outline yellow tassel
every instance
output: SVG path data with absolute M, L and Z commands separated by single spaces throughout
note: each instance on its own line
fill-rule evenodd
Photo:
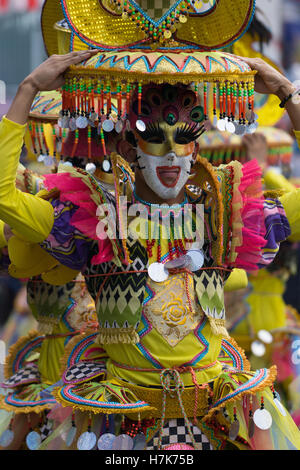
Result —
M 282 189 L 272 189 L 264 191 L 264 198 L 278 198 L 282 196 L 286 193 L 286 191 Z
M 208 315 L 208 319 L 213 333 L 214 334 L 217 336 L 221 336 L 225 338 L 229 338 L 229 335 L 226 328 L 225 324 L 225 320 L 221 319 L 216 319 L 209 316 Z
M 120 343 L 127 344 L 135 344 L 139 342 L 139 337 L 137 333 L 134 328 L 100 328 L 98 336 L 95 342 L 100 345 L 111 344 L 116 344 Z
M 53 333 L 53 325 L 41 322 L 42 323 L 38 323 L 38 328 L 37 328 L 39 333 L 41 334 L 48 335 Z
M 38 332 L 42 334 L 52 334 L 53 332 L 54 327 L 58 325 L 61 319 L 53 317 L 40 316 L 37 318 L 38 324 Z

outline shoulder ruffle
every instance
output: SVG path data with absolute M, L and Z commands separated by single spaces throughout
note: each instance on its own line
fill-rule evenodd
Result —
M 230 187 L 232 198 L 229 207 L 230 214 L 227 214 L 229 223 L 228 229 L 231 233 L 227 240 L 225 263 L 227 266 L 253 271 L 258 269 L 258 264 L 261 260 L 263 247 L 266 245 L 265 235 L 266 231 L 264 220 L 264 200 L 261 181 L 262 173 L 261 169 L 256 160 L 253 160 L 242 165 L 238 162 L 232 162 L 228 165 L 221 166 L 218 172 L 230 169 L 231 175 Z
M 235 250 L 237 255 L 235 261 L 235 266 L 241 268 L 251 271 L 258 269 L 258 264 L 262 255 L 262 250 L 266 243 L 265 237 L 266 231 L 264 220 L 264 200 L 262 188 L 262 172 L 260 167 L 255 159 L 243 165 L 242 172 L 238 192 L 241 198 L 242 203 L 237 217 L 241 217 L 242 223 L 242 235 L 241 239 L 242 243 L 236 246 Z M 233 233 L 233 237 L 237 234 Z
M 242 165 L 238 162 L 232 162 L 228 165 L 223 165 L 217 169 L 219 175 L 224 173 L 222 187 L 224 192 L 223 196 L 226 202 L 224 206 L 227 210 L 227 218 L 228 234 L 224 261 L 226 266 L 244 269 L 248 272 L 252 272 L 272 262 L 279 249 L 279 244 L 290 235 L 290 227 L 283 207 L 279 200 L 269 198 L 265 199 L 262 188 L 262 170 L 255 159 Z
M 273 261 L 280 248 L 280 243 L 286 240 L 291 234 L 290 226 L 284 209 L 280 201 L 277 199 L 266 198 L 264 202 L 264 216 L 266 231 L 266 244 L 263 249 L 262 257 L 259 263 L 260 267 L 264 267 Z
M 107 202 L 107 194 L 92 177 L 85 172 L 80 170 L 68 167 L 67 171 L 64 170 L 56 174 L 52 174 L 46 175 L 44 183 L 45 187 L 49 190 L 56 188 L 60 191 L 59 200 L 63 202 L 72 202 L 77 208 L 71 218 L 70 222 L 78 231 L 88 238 L 98 242 L 98 253 L 92 259 L 92 264 L 99 264 L 105 262 L 111 261 L 114 256 L 112 244 L 108 238 L 101 240 L 97 235 L 101 222 L 97 217 L 97 209 L 99 205 Z

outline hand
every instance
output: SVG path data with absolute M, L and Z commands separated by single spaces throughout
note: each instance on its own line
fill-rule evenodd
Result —
M 73 52 L 63 55 L 53 55 L 40 65 L 22 82 L 26 84 L 30 83 L 35 92 L 42 91 L 48 91 L 60 88 L 64 82 L 64 73 L 70 65 L 75 65 L 90 58 L 90 57 L 98 52 L 97 50 L 87 50 L 83 51 Z
M 243 144 L 246 149 L 246 161 L 249 161 L 253 159 L 257 160 L 261 167 L 263 167 L 266 165 L 268 153 L 268 148 L 267 141 L 264 135 L 259 133 L 260 132 L 256 132 L 252 134 L 247 134 L 243 136 L 242 141 Z
M 87 51 L 73 52 L 63 55 L 54 55 L 49 58 L 34 70 L 21 84 L 6 116 L 10 120 L 23 126 L 27 121 L 33 100 L 38 91 L 48 91 L 56 89 L 62 86 L 64 82 L 64 73 L 70 65 L 75 65 L 89 58 L 97 53 L 97 50 L 89 50 Z
M 255 89 L 258 93 L 267 94 L 274 94 L 278 96 L 281 101 L 285 96 L 286 96 L 295 91 L 295 88 L 289 80 L 281 73 L 263 60 L 259 58 L 250 58 L 238 57 L 240 59 L 248 64 L 252 70 L 256 70 L 258 72 L 255 76 Z

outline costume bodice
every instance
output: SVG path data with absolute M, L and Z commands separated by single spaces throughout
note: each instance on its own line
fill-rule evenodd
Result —
M 88 287 L 96 302 L 99 323 L 102 330 L 106 328 L 107 334 L 100 334 L 99 341 L 109 356 L 107 367 L 111 376 L 142 385 L 160 385 L 160 371 L 166 368 L 191 366 L 195 367 L 198 383 L 208 382 L 220 372 L 221 368 L 218 358 L 221 347 L 222 335 L 217 335 L 213 332 L 207 316 L 214 309 L 224 315 L 223 288 L 222 274 L 212 269 L 195 273 L 181 272 L 169 275 L 168 279 L 163 282 L 155 282 L 148 277 L 147 267 L 152 263 L 157 261 L 157 243 L 150 252 L 146 248 L 146 240 L 133 240 L 128 237 L 127 243 L 132 263 L 128 266 L 117 267 L 111 262 L 87 268 L 86 279 Z M 119 341 L 119 336 L 112 333 L 119 331 L 121 336 L 125 331 L 120 327 L 128 325 L 129 321 L 133 323 L 138 337 L 137 342 Z M 170 255 L 170 244 L 163 238 L 160 242 L 161 261 L 165 263 L 173 256 L 182 255 L 180 252 Z M 185 385 L 191 385 L 193 380 L 189 371 L 183 374 Z M 204 264 L 212 263 L 207 251 Z M 101 277 L 95 274 L 101 271 Z M 117 275 L 111 275 L 114 271 Z

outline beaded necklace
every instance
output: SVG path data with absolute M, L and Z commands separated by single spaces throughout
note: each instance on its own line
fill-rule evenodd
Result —
M 133 194 L 134 200 L 137 200 L 148 208 L 148 228 L 151 223 L 153 213 L 152 209 L 156 209 L 159 210 L 158 230 L 158 237 L 150 238 L 146 239 L 146 247 L 149 259 L 153 257 L 153 249 L 157 241 L 157 261 L 159 264 L 162 260 L 161 246 L 162 232 L 162 221 L 163 217 L 160 209 L 169 208 L 171 211 L 180 209 L 180 216 L 182 221 L 181 228 L 181 233 L 178 237 L 179 227 L 175 223 L 174 212 L 169 213 L 170 226 L 168 230 L 168 252 L 167 256 L 163 256 L 163 259 L 167 261 L 176 258 L 178 258 L 187 252 L 185 245 L 193 240 L 185 236 L 184 219 L 182 212 L 185 206 L 188 202 L 187 194 L 185 194 L 185 198 L 183 202 L 170 207 L 169 205 L 165 204 L 159 205 L 161 204 L 151 203 L 146 201 L 136 194 L 136 190 L 134 188 Z M 193 216 L 192 218 L 192 228 L 194 234 L 195 232 L 195 221 Z M 152 232 L 152 237 L 157 234 Z M 149 229 L 147 233 L 150 233 Z

